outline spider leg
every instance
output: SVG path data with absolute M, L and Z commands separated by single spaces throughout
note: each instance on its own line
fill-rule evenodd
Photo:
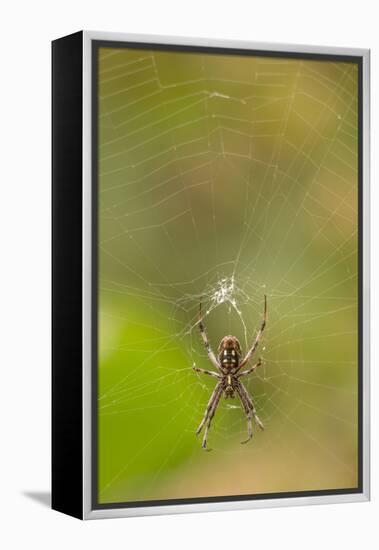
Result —
M 253 346 L 250 348 L 242 362 L 240 363 L 239 368 L 240 369 L 246 365 L 249 361 L 253 355 L 258 345 L 266 325 L 267 317 L 267 298 L 265 294 L 264 299 L 264 313 L 263 318 L 260 329 L 259 330 L 256 336 Z
M 242 383 L 242 382 L 238 381 L 237 384 L 237 390 L 239 394 L 239 395 L 243 395 L 244 399 L 245 399 L 251 411 L 255 421 L 261 430 L 264 430 L 264 426 L 257 414 L 254 404 L 251 398 L 246 389 Z
M 244 444 L 251 440 L 253 436 L 252 423 L 252 411 L 249 406 L 249 405 L 246 400 L 239 388 L 237 386 L 237 392 L 239 396 L 246 415 L 247 416 L 248 438 L 245 440 L 241 441 L 241 444 Z
M 216 400 L 219 393 L 221 397 L 222 387 L 221 382 L 219 382 L 215 387 L 212 393 L 206 408 L 204 416 L 201 422 L 196 431 L 196 435 L 198 435 L 201 431 L 206 421 L 208 420 L 209 414 L 215 401 Z
M 199 311 L 199 317 L 198 324 L 200 332 L 200 334 L 204 343 L 204 345 L 206 349 L 208 357 L 211 363 L 216 369 L 220 371 L 222 370 L 218 361 L 214 353 L 211 348 L 207 335 L 204 323 L 203 322 L 202 309 L 202 305 L 200 300 Z
M 202 443 L 202 448 L 208 451 L 212 449 L 207 449 L 207 442 L 208 432 L 211 426 L 211 424 L 213 417 L 215 413 L 221 397 L 222 393 L 222 388 L 220 384 L 220 388 L 215 396 L 213 403 L 208 415 L 208 420 L 206 425 Z
M 262 364 L 262 360 L 263 359 L 259 358 L 258 362 L 254 365 L 248 369 L 237 374 L 236 377 L 236 378 L 240 378 L 240 377 L 249 375 L 252 372 L 258 367 Z
M 216 373 L 212 371 L 206 370 L 193 366 L 193 370 L 200 373 L 209 375 L 218 378 L 216 379 L 220 379 L 223 377 L 217 373 Z

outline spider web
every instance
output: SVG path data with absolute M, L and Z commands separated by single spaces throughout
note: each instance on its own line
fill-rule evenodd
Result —
M 357 66 L 351 63 L 263 57 L 228 56 L 103 47 L 99 53 L 99 454 L 99 499 L 103 502 L 354 487 L 357 481 Z M 266 428 L 247 445 L 239 445 L 246 436 L 246 420 L 238 399 L 220 401 L 208 438 L 212 453 L 201 452 L 201 442 L 194 435 L 216 381 L 193 371 L 192 366 L 211 369 L 197 327 L 199 304 L 202 300 L 207 331 L 214 352 L 224 334 L 237 335 L 245 353 L 254 339 L 262 319 L 264 293 L 268 300 L 268 323 L 256 355 L 263 357 L 263 366 L 243 381 Z

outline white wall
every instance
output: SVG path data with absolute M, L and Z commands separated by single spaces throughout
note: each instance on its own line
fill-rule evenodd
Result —
M 325 548 L 340 547 L 345 549 L 377 547 L 379 514 L 377 465 L 379 461 L 378 424 L 378 376 L 376 371 L 378 347 L 374 341 L 372 361 L 373 413 L 372 432 L 372 502 L 363 504 L 249 511 L 92 522 L 83 523 L 51 511 L 24 493 L 44 493 L 49 490 L 50 468 L 50 102 L 50 40 L 82 28 L 126 32 L 217 37 L 222 38 L 363 47 L 372 48 L 372 156 L 373 242 L 378 232 L 377 148 L 378 106 L 378 27 L 374 1 L 320 0 L 311 3 L 304 0 L 222 1 L 191 0 L 185 3 L 179 0 L 97 1 L 81 0 L 61 2 L 35 0 L 3 4 L 1 11 L 0 118 L 2 149 L 0 168 L 1 194 L 0 209 L 1 307 L 2 364 L 0 382 L 0 497 L 1 517 L 0 540 L 9 538 L 3 548 L 78 548 L 81 543 L 96 548 L 230 548 Z M 373 334 L 378 333 L 378 291 L 373 288 Z M 378 278 L 378 256 L 373 252 L 373 282 Z

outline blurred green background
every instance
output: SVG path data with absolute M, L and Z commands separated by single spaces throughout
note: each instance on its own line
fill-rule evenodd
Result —
M 357 486 L 357 66 L 352 63 L 325 61 L 102 47 L 99 51 L 99 311 L 98 477 L 99 503 L 345 488 Z M 239 443 L 246 435 L 246 420 L 237 400 L 221 401 L 208 438 L 212 452 L 204 452 L 195 433 L 215 383 L 212 378 L 195 374 L 191 365 L 210 368 L 195 325 L 201 295 L 205 303 L 207 331 L 214 350 L 224 335 L 235 334 L 246 351 L 261 322 L 264 292 L 268 297 L 268 323 L 259 351 L 265 364 L 245 382 L 265 427 L 247 446 Z

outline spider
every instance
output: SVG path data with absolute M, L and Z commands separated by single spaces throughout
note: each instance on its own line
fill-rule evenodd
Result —
M 209 375 L 218 379 L 218 381 L 212 393 L 205 411 L 204 417 L 196 431 L 196 436 L 200 433 L 205 424 L 205 430 L 202 442 L 202 448 L 207 451 L 207 439 L 212 420 L 222 395 L 226 398 L 234 398 L 237 393 L 247 418 L 247 424 L 248 438 L 240 443 L 247 443 L 253 437 L 252 422 L 252 416 L 261 430 L 265 429 L 256 412 L 253 402 L 246 389 L 240 380 L 241 377 L 246 376 L 255 371 L 262 363 L 262 359 L 260 357 L 257 363 L 246 370 L 241 370 L 250 360 L 253 356 L 257 348 L 266 324 L 267 316 L 267 299 L 265 294 L 264 299 L 264 310 L 262 323 L 252 346 L 248 351 L 244 358 L 241 360 L 242 353 L 239 341 L 235 336 L 226 336 L 222 339 L 218 348 L 218 359 L 215 355 L 210 346 L 203 321 L 202 306 L 200 301 L 198 326 L 210 361 L 213 366 L 218 372 L 198 368 L 194 366 L 193 370 L 200 373 Z

